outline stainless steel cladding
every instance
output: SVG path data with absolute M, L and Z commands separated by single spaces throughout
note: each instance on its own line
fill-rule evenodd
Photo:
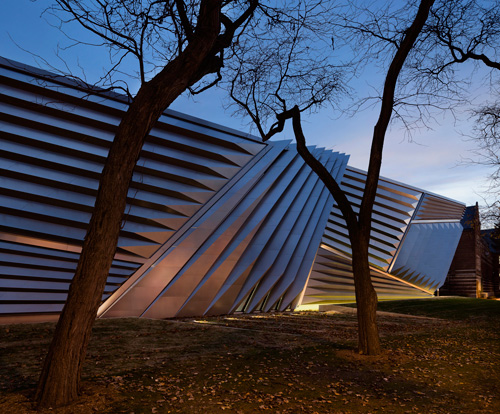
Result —
M 165 111 L 145 143 L 130 186 L 122 231 L 99 311 L 99 317 L 138 316 L 157 318 L 293 309 L 301 304 L 326 303 L 352 297 L 352 278 L 345 224 L 325 187 L 303 162 L 291 141 L 260 142 L 256 137 L 173 111 Z M 0 59 L 0 323 L 55 318 L 62 308 L 76 265 L 96 194 L 100 174 L 116 128 L 128 102 L 120 95 L 94 90 L 64 78 L 5 59 Z M 370 251 L 375 284 L 379 294 L 411 296 L 427 295 L 444 280 L 461 232 L 459 221 L 464 205 L 382 178 L 376 203 Z M 311 150 L 343 186 L 354 205 L 362 190 L 365 173 L 347 166 L 347 155 L 311 146 Z

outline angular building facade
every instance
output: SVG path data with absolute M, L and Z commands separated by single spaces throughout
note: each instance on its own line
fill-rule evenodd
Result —
M 302 161 L 291 141 L 261 142 L 252 136 L 172 111 L 166 111 L 150 134 L 142 150 L 129 191 L 126 211 L 114 261 L 111 267 L 98 316 L 162 318 L 294 309 L 353 300 L 353 286 L 349 245 L 345 224 L 326 188 Z M 0 59 L 0 322 L 51 320 L 61 311 L 77 263 L 86 227 L 92 212 L 100 174 L 116 127 L 128 104 L 122 96 L 99 92 L 93 93 L 67 79 L 5 59 Z M 429 296 L 443 283 L 462 231 L 460 223 L 464 205 L 388 179 L 381 179 L 376 200 L 370 251 L 374 284 L 380 299 Z M 348 155 L 313 147 L 309 148 L 343 187 L 356 206 L 364 186 L 365 172 L 347 166 Z
M 372 278 L 379 300 L 402 299 L 429 297 L 444 281 L 463 229 L 459 221 L 465 208 L 462 204 L 386 178 L 380 177 L 372 218 L 372 227 L 369 252 Z M 338 208 L 334 205 L 331 211 L 304 296 L 301 302 L 303 306 L 308 305 L 319 305 L 354 301 L 354 285 L 350 258 L 351 252 L 345 223 Z M 340 184 L 354 206 L 359 209 L 366 176 L 365 172 L 348 166 Z

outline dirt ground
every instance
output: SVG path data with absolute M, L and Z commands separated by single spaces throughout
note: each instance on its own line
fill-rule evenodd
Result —
M 378 357 L 367 357 L 356 354 L 356 317 L 352 310 L 334 308 L 328 313 L 295 313 L 174 320 L 117 319 L 97 320 L 83 373 L 81 398 L 70 406 L 43 412 L 71 414 L 86 413 L 265 413 L 500 413 L 500 324 L 498 320 L 480 318 L 456 321 L 382 313 L 378 316 L 384 353 Z M 39 371 L 54 328 L 52 323 L 0 326 L 0 413 L 5 414 L 34 413 L 31 400 Z

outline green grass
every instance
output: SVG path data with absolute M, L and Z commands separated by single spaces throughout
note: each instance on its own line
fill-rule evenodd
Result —
M 482 299 L 454 297 L 435 297 L 427 299 L 395 300 L 382 301 L 378 302 L 378 311 L 390 312 L 410 315 L 432 317 L 453 320 L 464 320 L 477 319 L 486 320 L 492 318 L 500 319 L 500 300 Z M 357 306 L 353 303 L 347 304 L 340 304 L 338 305 L 354 308 Z
M 500 318 L 500 301 L 494 300 L 468 298 L 446 297 L 440 297 L 438 298 L 392 301 L 387 301 L 379 302 L 378 306 L 378 310 L 382 311 L 406 314 L 433 317 L 455 320 Z

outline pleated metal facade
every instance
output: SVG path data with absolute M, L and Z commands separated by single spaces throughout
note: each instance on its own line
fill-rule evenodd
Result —
M 378 296 L 379 300 L 402 299 L 429 297 L 443 284 L 463 230 L 460 220 L 465 208 L 463 204 L 386 178 L 380 177 L 372 218 L 372 227 L 369 250 L 372 280 Z M 335 204 L 332 209 L 311 275 L 301 303 L 303 308 L 334 303 L 351 302 L 355 299 L 350 247 L 346 224 L 338 208 Z M 340 185 L 358 212 L 366 179 L 366 172 L 348 166 Z
M 352 274 L 345 224 L 325 187 L 304 163 L 289 140 L 264 143 L 249 135 L 172 111 L 166 111 L 147 139 L 133 176 L 118 247 L 109 275 L 98 317 L 137 316 L 159 318 L 293 309 L 302 304 L 328 303 L 352 297 Z M 97 190 L 99 177 L 116 127 L 128 104 L 122 96 L 97 91 L 92 93 L 71 80 L 0 58 L 0 321 L 44 320 L 56 317 L 62 309 L 76 266 Z M 448 255 L 450 263 L 461 231 L 454 221 L 460 217 L 463 205 L 384 179 L 379 186 L 370 250 L 374 281 L 379 295 L 411 296 L 428 295 L 446 275 Z M 309 148 L 344 186 L 352 202 L 358 200 L 366 173 L 347 166 L 348 155 L 313 147 Z M 422 257 L 437 256 L 422 263 Z

